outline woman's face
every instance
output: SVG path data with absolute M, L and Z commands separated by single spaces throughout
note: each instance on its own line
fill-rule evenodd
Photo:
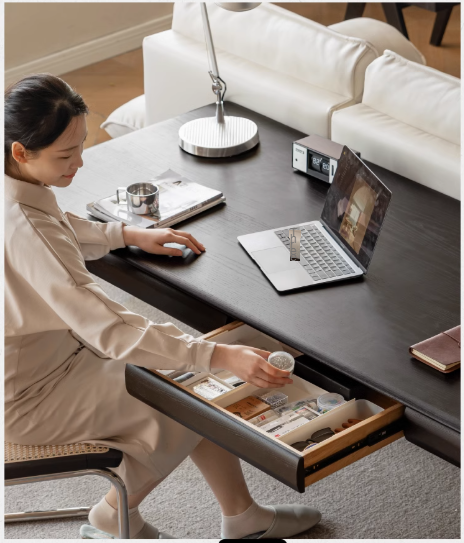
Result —
M 87 135 L 86 115 L 81 115 L 73 118 L 63 134 L 48 147 L 36 153 L 25 154 L 25 161 L 19 163 L 20 171 L 24 180 L 34 183 L 41 183 L 52 186 L 63 187 L 70 185 L 78 169 L 83 166 L 82 154 L 84 141 Z

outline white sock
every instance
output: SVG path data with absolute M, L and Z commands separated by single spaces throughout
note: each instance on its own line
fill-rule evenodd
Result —
M 89 514 L 89 520 L 92 526 L 119 538 L 118 512 L 103 498 L 97 505 L 92 508 Z M 130 538 L 143 539 L 157 539 L 159 536 L 158 530 L 145 522 L 137 507 L 129 509 L 129 514 Z
M 273 522 L 275 514 L 274 510 L 268 507 L 259 505 L 254 500 L 252 504 L 245 512 L 235 516 L 222 516 L 221 538 L 230 539 L 237 539 L 259 532 L 267 531 Z

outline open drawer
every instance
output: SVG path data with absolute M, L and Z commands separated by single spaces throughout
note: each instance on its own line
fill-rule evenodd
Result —
M 234 343 L 253 346 L 270 351 L 284 350 L 291 353 L 296 361 L 292 384 L 276 389 L 287 394 L 290 402 L 320 395 L 326 392 L 338 392 L 345 395 L 346 403 L 277 438 L 255 425 L 226 410 L 226 407 L 246 397 L 261 394 L 264 390 L 247 383 L 230 390 L 212 400 L 208 400 L 193 391 L 192 384 L 209 374 L 198 374 L 180 384 L 168 377 L 165 372 L 149 370 L 131 365 L 126 365 L 126 386 L 129 393 L 162 413 L 222 447 L 294 489 L 304 493 L 305 487 L 350 464 L 402 437 L 402 421 L 404 406 L 380 394 L 367 392 L 361 397 L 349 399 L 343 387 L 322 388 L 306 378 L 308 374 L 299 362 L 300 352 L 241 322 L 236 321 L 200 337 L 206 340 L 227 344 Z M 335 429 L 349 418 L 363 419 L 358 423 L 301 453 L 290 444 L 312 437 L 313 432 L 328 427 Z M 222 370 L 215 370 L 210 374 L 217 378 Z

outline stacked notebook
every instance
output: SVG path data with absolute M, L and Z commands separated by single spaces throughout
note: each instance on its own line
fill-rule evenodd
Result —
M 132 225 L 144 228 L 165 228 L 173 225 L 225 201 L 223 193 L 219 191 L 191 181 L 171 170 L 167 171 L 150 181 L 159 187 L 159 196 L 160 208 L 158 216 L 148 215 L 138 215 L 128 212 L 126 202 L 117 203 L 116 194 L 88 204 L 86 208 L 89 214 L 105 222 L 120 221 L 127 225 Z
M 428 365 L 444 373 L 448 373 L 459 368 L 461 360 L 460 337 L 460 325 L 454 328 L 441 333 L 435 336 L 410 347 L 410 352 L 415 358 Z

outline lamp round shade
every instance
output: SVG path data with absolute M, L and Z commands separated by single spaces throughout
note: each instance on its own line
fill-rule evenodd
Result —
M 216 5 L 220 6 L 220 7 L 230 11 L 239 12 L 251 10 L 259 6 L 262 2 L 235 2 L 231 3 L 225 2 L 216 2 Z

